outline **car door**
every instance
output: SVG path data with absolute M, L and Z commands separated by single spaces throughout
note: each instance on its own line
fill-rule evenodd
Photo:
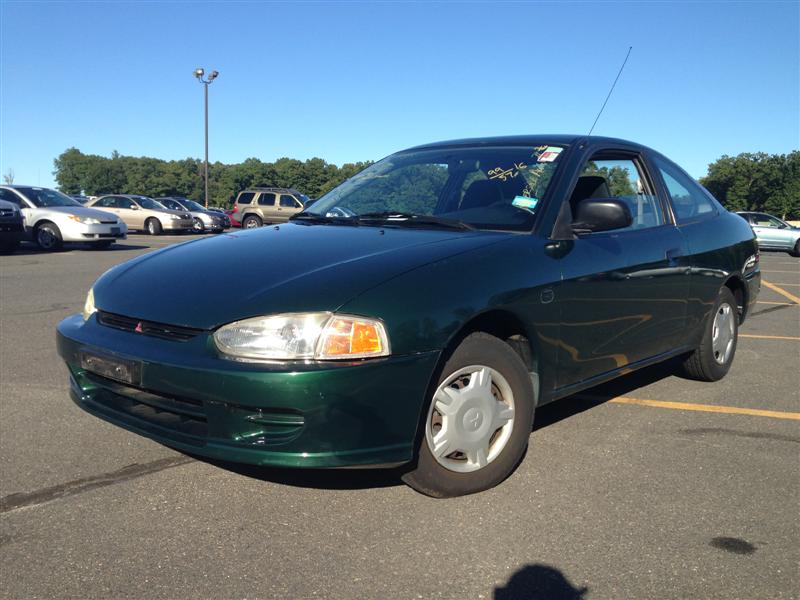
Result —
M 610 231 L 579 234 L 561 260 L 562 280 L 555 291 L 560 307 L 560 325 L 557 387 L 561 388 L 588 383 L 609 373 L 669 352 L 680 345 L 686 329 L 686 308 L 689 285 L 685 241 L 665 209 L 665 199 L 659 194 L 643 154 L 633 149 L 600 147 L 590 152 L 567 200 L 574 215 L 578 204 L 584 198 L 614 198 L 626 204 L 634 220 L 629 227 Z
M 130 198 L 122 196 L 115 196 L 115 203 L 120 217 L 125 221 L 129 228 L 139 230 L 144 230 L 145 211 Z
M 278 222 L 280 213 L 277 211 L 276 202 L 276 194 L 271 192 L 261 192 L 258 197 L 257 200 L 258 211 L 264 223 L 269 223 Z
M 301 203 L 291 195 L 287 194 L 280 194 L 276 208 L 278 213 L 277 217 L 280 222 L 286 222 L 294 214 L 301 211 L 303 207 Z

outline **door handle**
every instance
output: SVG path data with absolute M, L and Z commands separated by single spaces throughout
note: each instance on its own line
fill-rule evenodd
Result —
M 666 251 L 665 257 L 668 262 L 672 265 L 676 264 L 678 259 L 682 257 L 683 253 L 680 248 L 671 248 Z

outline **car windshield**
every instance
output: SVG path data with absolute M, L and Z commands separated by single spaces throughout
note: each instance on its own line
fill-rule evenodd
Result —
M 152 210 L 167 210 L 164 205 L 148 197 L 137 196 L 133 199 L 144 208 Z
M 34 187 L 25 187 L 16 189 L 38 208 L 49 207 L 78 206 L 82 206 L 79 202 L 60 192 L 51 189 Z
M 185 199 L 180 199 L 180 204 L 190 211 L 203 211 L 206 209 L 201 205 L 193 200 Z
M 348 180 L 312 204 L 298 219 L 336 219 L 337 223 L 355 222 L 361 224 L 401 225 L 405 222 L 424 226 L 440 224 L 462 224 L 465 228 L 522 231 L 531 230 L 539 201 L 546 192 L 564 147 L 560 145 L 539 145 L 533 146 L 485 147 L 449 147 L 401 152 L 381 160 Z

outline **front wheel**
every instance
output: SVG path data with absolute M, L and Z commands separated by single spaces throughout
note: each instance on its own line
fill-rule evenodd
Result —
M 738 329 L 739 315 L 736 301 L 730 289 L 722 286 L 712 311 L 704 327 L 704 332 L 699 346 L 685 358 L 682 366 L 684 374 L 691 379 L 710 382 L 722 379 L 728 372 L 733 362 L 738 340 Z
M 204 226 L 202 221 L 198 218 L 194 218 L 193 221 L 192 228 L 194 233 L 203 233 L 204 231 Z
M 793 250 L 789 252 L 790 255 L 794 257 L 800 257 L 800 240 L 799 238 L 795 244 L 795 245 Z
M 534 393 L 530 375 L 517 353 L 507 344 L 495 337 L 481 332 L 469 335 L 456 349 L 445 364 L 435 389 L 429 398 L 419 442 L 417 464 L 402 477 L 406 483 L 423 494 L 440 498 L 459 496 L 483 491 L 500 483 L 513 472 L 525 452 L 533 421 Z
M 34 237 L 37 244 L 42 250 L 52 251 L 61 249 L 63 245 L 63 239 L 58 226 L 50 222 L 46 222 L 37 226 Z
M 148 218 L 145 224 L 145 227 L 148 234 L 154 236 L 160 235 L 162 231 L 162 226 L 159 220 L 155 218 Z

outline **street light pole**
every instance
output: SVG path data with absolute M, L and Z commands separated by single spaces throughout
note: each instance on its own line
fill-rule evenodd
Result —
M 200 83 L 204 84 L 204 114 L 205 136 L 205 150 L 204 173 L 204 196 L 205 208 L 208 209 L 208 201 L 209 197 L 208 192 L 208 85 L 220 74 L 216 70 L 211 72 L 206 80 L 203 79 L 204 69 L 198 68 L 193 73 Z

